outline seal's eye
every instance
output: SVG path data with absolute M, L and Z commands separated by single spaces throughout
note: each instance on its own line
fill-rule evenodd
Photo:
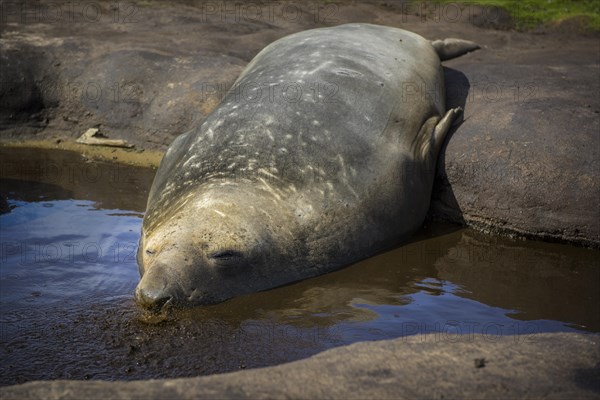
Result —
M 146 251 L 147 256 L 148 255 L 152 255 L 156 252 L 154 250 L 148 249 Z
M 244 258 L 242 253 L 236 250 L 232 250 L 226 249 L 228 250 L 220 250 L 213 253 L 208 256 L 218 265 L 227 267 L 230 266 L 236 266 L 242 264 Z
M 211 254 L 210 257 L 216 260 L 223 261 L 225 261 L 242 257 L 242 253 L 238 251 L 234 250 L 220 250 Z

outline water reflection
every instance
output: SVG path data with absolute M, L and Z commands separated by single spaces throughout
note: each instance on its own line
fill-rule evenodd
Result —
M 15 201 L 37 202 L 45 199 L 56 200 L 76 199 L 93 201 L 96 209 L 106 209 L 131 210 L 141 212 L 145 210 L 147 195 L 154 176 L 154 171 L 149 169 L 102 162 L 92 162 L 78 153 L 66 151 L 35 149 L 0 148 L 0 196 L 5 202 L 8 197 Z
M 462 297 L 493 306 L 513 311 L 509 313 L 511 318 L 519 320 L 556 320 L 581 329 L 596 332 L 600 331 L 600 260 L 598 251 L 548 243 L 510 240 L 481 234 L 471 231 L 464 231 L 459 234 L 460 238 L 458 244 L 449 250 L 446 256 L 439 259 L 436 263 L 438 278 L 455 283 L 465 290 Z
M 450 227 L 437 226 L 410 243 L 336 272 L 277 289 L 238 298 L 221 305 L 189 311 L 185 316 L 198 319 L 219 317 L 235 324 L 250 319 L 271 319 L 296 326 L 328 326 L 364 322 L 386 337 L 397 337 L 399 332 L 408 332 L 403 325 L 414 327 L 414 323 L 420 324 L 419 332 L 435 330 L 436 326 L 446 329 L 449 324 L 479 331 L 489 324 L 500 324 L 513 327 L 502 332 L 508 334 L 524 331 L 558 331 L 575 329 L 600 332 L 600 269 L 597 251 L 560 245 L 514 240 L 484 235 L 466 229 L 448 233 Z M 519 324 L 519 321 L 532 321 L 528 324 Z

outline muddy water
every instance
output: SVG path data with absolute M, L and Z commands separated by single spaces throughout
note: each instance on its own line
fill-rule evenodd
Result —
M 158 324 L 145 323 L 131 297 L 138 279 L 135 252 L 147 194 L 154 171 L 90 162 L 75 153 L 36 150 L 0 149 L 0 228 L 1 259 L 0 280 L 0 385 L 43 379 L 136 379 L 192 376 L 272 365 L 303 358 L 329 348 L 359 341 L 375 340 L 434 332 L 436 340 L 443 340 L 448 333 L 484 333 L 491 341 L 499 335 L 513 335 L 516 340 L 535 340 L 534 333 L 561 331 L 600 333 L 600 252 L 560 245 L 510 240 L 444 225 L 426 226 L 412 242 L 339 271 L 277 289 L 238 298 L 219 305 L 181 312 Z

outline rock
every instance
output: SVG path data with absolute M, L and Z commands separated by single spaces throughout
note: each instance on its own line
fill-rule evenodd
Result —
M 600 395 L 600 341 L 599 336 L 569 333 L 544 334 L 529 336 L 460 335 L 437 333 L 383 341 L 358 343 L 326 351 L 310 358 L 278 366 L 196 378 L 122 382 L 90 381 L 42 381 L 7 387 L 0 389 L 2 399 L 26 399 L 137 398 L 154 399 L 177 398 L 185 399 L 294 398 L 324 399 L 329 398 L 362 399 L 366 398 L 389 399 L 475 398 L 479 399 L 518 398 L 562 399 L 597 399 Z
M 94 145 L 116 147 L 132 148 L 134 146 L 128 143 L 124 140 L 116 139 L 110 139 L 98 136 L 98 128 L 90 128 L 83 133 L 75 142 L 88 145 Z
M 597 95 L 600 90 L 597 61 L 599 52 L 584 45 L 572 45 L 568 49 L 542 48 L 532 45 L 508 58 L 506 48 L 480 50 L 480 55 L 471 54 L 447 63 L 448 103 L 465 107 L 464 122 L 450 138 L 439 162 L 437 186 L 434 191 L 431 213 L 442 219 L 464 223 L 489 231 L 545 240 L 573 243 L 593 247 L 600 247 L 600 182 L 598 174 L 600 169 L 600 99 Z
M 18 128 L 19 133 L 30 132 L 36 132 L 46 127 L 44 110 L 47 105 L 51 105 L 45 95 L 40 83 L 40 74 L 38 64 L 41 55 L 34 47 L 20 43 L 14 46 L 4 44 L 0 53 L 0 97 L 0 130 Z

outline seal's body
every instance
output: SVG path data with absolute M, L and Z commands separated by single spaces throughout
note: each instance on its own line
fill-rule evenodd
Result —
M 178 137 L 169 148 L 157 172 L 148 201 L 138 255 L 141 277 L 135 297 L 144 308 L 157 309 L 166 304 L 183 305 L 208 304 L 246 293 L 263 290 L 337 269 L 372 255 L 411 236 L 421 225 L 429 206 L 436 160 L 444 137 L 459 110 L 445 110 L 443 75 L 437 46 L 415 34 L 400 29 L 364 24 L 353 24 L 301 32 L 279 40 L 266 47 L 251 61 L 225 98 L 200 127 Z

